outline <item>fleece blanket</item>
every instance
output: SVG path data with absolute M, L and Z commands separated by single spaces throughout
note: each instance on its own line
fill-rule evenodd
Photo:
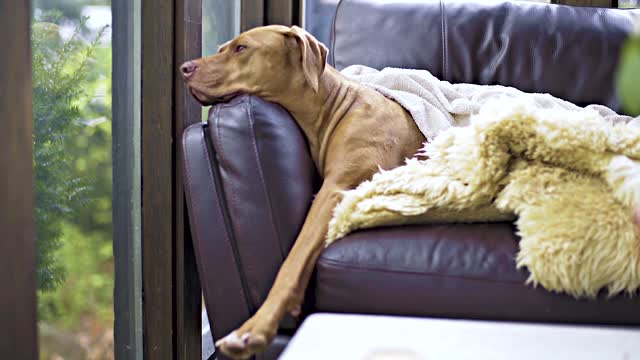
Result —
M 526 94 L 512 88 L 471 85 L 455 85 L 439 81 L 426 71 L 393 69 L 379 72 L 359 67 L 354 79 L 363 74 L 361 80 L 407 108 L 429 140 L 421 151 L 426 159 L 408 159 L 405 165 L 389 171 L 380 170 L 372 179 L 345 193 L 342 202 L 335 208 L 327 236 L 327 245 L 356 229 L 376 226 L 414 223 L 498 221 L 514 218 L 521 240 L 516 266 L 529 269 L 529 283 L 578 297 L 594 297 L 605 288 L 611 296 L 620 293 L 636 294 L 640 286 L 640 234 L 632 219 L 633 209 L 640 207 L 640 120 L 622 116 L 602 106 L 580 107 L 544 94 Z
M 361 65 L 352 65 L 342 70 L 341 73 L 374 89 L 402 105 L 411 115 L 426 139 L 430 141 L 442 131 L 452 126 L 467 126 L 471 116 L 478 113 L 481 107 L 489 101 L 498 98 L 512 100 L 525 98 L 539 108 L 559 108 L 568 110 L 579 111 L 584 109 L 572 103 L 552 96 L 548 94 L 534 93 L 526 93 L 514 88 L 496 85 L 482 85 L 461 83 L 455 84 L 440 80 L 425 70 L 386 68 L 381 71 Z M 630 117 L 618 115 L 613 110 L 601 105 L 590 105 L 585 108 L 598 112 L 607 121 L 628 122 L 634 120 Z

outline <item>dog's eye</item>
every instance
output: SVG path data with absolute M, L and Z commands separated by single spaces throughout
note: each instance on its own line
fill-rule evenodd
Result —
M 239 53 L 243 51 L 247 48 L 245 45 L 237 45 L 234 50 L 235 53 Z

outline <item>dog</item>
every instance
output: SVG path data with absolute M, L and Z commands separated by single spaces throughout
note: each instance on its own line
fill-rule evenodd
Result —
M 255 95 L 280 105 L 289 111 L 302 130 L 308 142 L 312 158 L 323 181 L 292 249 L 282 265 L 267 298 L 257 312 L 239 328 L 215 343 L 224 354 L 243 360 L 265 349 L 275 336 L 280 322 L 287 313 L 298 316 L 303 296 L 317 259 L 322 251 L 329 221 L 343 191 L 352 189 L 372 176 L 380 168 L 388 170 L 402 165 L 405 159 L 415 155 L 426 140 L 407 111 L 397 103 L 376 91 L 346 77 L 326 63 L 327 48 L 306 31 L 296 26 L 290 27 L 273 25 L 253 29 L 243 33 L 220 47 L 217 54 L 181 64 L 180 70 L 191 94 L 203 105 L 225 102 L 241 93 Z M 640 224 L 640 209 L 633 214 L 636 222 Z
M 323 181 L 292 249 L 282 265 L 267 298 L 255 314 L 238 329 L 218 341 L 216 345 L 223 353 L 235 358 L 243 359 L 265 349 L 276 334 L 280 322 L 287 313 L 298 316 L 303 296 L 316 262 L 324 247 L 325 237 L 333 209 L 341 199 L 341 192 L 355 187 L 372 176 L 380 168 L 389 169 L 402 165 L 405 159 L 417 153 L 425 139 L 406 110 L 398 104 L 375 91 L 347 78 L 326 63 L 327 48 L 306 31 L 296 26 L 291 27 L 272 25 L 247 31 L 221 46 L 217 54 L 181 64 L 180 71 L 191 93 L 203 106 L 226 101 L 241 93 L 255 95 L 280 105 L 289 111 L 302 130 L 308 142 L 312 158 Z

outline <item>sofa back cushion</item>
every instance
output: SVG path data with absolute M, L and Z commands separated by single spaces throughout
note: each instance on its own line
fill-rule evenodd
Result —
M 599 103 L 620 112 L 620 104 L 614 88 L 615 71 L 622 43 L 633 29 L 633 14 L 640 15 L 640 10 L 633 10 L 575 7 L 525 1 L 423 0 L 342 0 L 337 9 L 332 31 L 330 62 L 339 70 L 356 63 L 379 69 L 390 67 L 425 69 L 441 79 L 456 83 L 498 84 L 515 87 L 528 92 L 548 93 L 581 105 Z

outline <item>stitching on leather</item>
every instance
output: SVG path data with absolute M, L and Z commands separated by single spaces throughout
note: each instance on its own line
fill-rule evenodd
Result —
M 188 154 L 187 138 L 191 130 L 188 128 L 183 137 L 183 150 L 185 165 L 185 173 L 187 177 L 187 183 L 185 187 L 191 201 L 195 201 L 196 198 L 193 193 L 192 185 L 192 175 L 190 158 Z M 196 240 L 194 245 L 202 241 L 202 237 L 200 231 L 200 226 L 197 224 L 201 224 L 199 214 L 195 211 L 189 213 L 190 218 L 192 218 L 196 224 L 195 229 L 192 229 L 195 240 Z M 207 261 L 200 261 L 199 263 L 202 268 L 203 272 L 209 273 Z M 203 281 L 202 284 L 205 294 L 208 294 L 210 289 L 208 281 Z M 191 126 L 193 127 L 198 126 L 202 126 L 199 124 Z M 198 253 L 200 252 L 196 250 Z
M 243 261 L 238 248 L 238 244 L 235 237 L 229 239 L 233 242 L 232 247 L 237 264 L 238 263 L 241 282 L 245 295 L 245 299 L 250 313 L 256 308 L 247 283 L 247 278 L 244 269 Z M 220 139 L 220 128 L 219 113 L 221 107 L 217 107 L 214 113 L 214 119 L 217 131 L 215 133 L 215 140 L 217 145 L 217 149 L 220 156 L 221 162 L 225 161 L 226 157 L 224 152 L 224 148 Z M 235 191 L 234 193 L 232 185 L 229 190 L 231 199 L 229 200 L 232 206 L 236 206 Z M 229 231 L 233 231 L 233 226 L 230 218 L 228 215 L 224 219 L 225 223 L 230 227 Z M 220 190 L 224 191 L 220 194 L 220 198 L 224 197 L 225 191 L 228 187 L 224 185 L 220 177 L 220 184 L 224 187 Z M 244 101 L 239 104 L 244 104 Z
M 224 147 L 222 141 L 220 137 L 221 129 L 219 116 L 220 108 L 216 109 L 215 123 L 217 131 L 216 132 L 216 142 L 217 146 L 216 149 L 218 152 L 222 163 L 227 161 L 227 159 Z M 228 189 L 228 200 L 230 204 L 233 208 L 237 208 L 237 196 L 234 190 L 235 190 L 233 183 L 230 183 L 229 186 L 224 186 L 224 189 Z
M 184 155 L 187 179 L 188 183 L 186 187 L 188 193 L 191 201 L 195 201 L 196 197 L 190 184 L 193 183 L 192 178 L 193 178 L 192 174 L 190 158 L 188 155 L 187 146 L 187 142 L 183 140 Z M 212 193 L 216 194 L 216 192 L 213 184 L 214 178 L 210 163 L 206 165 L 210 181 L 206 181 L 207 187 Z M 204 140 L 205 133 L 200 140 L 201 149 L 206 159 L 209 159 L 209 153 L 206 148 L 206 144 Z M 197 210 L 189 214 L 194 220 L 195 224 L 203 224 Z M 196 226 L 194 230 L 194 234 L 196 238 L 196 242 L 201 242 L 203 237 L 200 231 L 200 226 Z M 199 262 L 204 272 L 209 273 L 210 271 L 207 260 L 201 260 Z M 206 294 L 210 294 L 210 284 L 204 280 L 202 285 Z M 231 241 L 226 231 L 224 231 L 224 238 L 231 248 L 232 246 Z M 245 303 L 247 307 L 248 314 L 252 313 L 246 300 L 246 294 L 245 297 Z M 204 132 L 204 129 L 201 124 L 195 124 L 199 129 Z M 205 302 L 214 302 L 213 298 Z M 242 274 L 239 274 L 239 275 L 242 282 Z M 219 202 L 217 206 L 222 206 Z M 189 135 L 188 131 L 185 135 Z M 219 211 L 223 211 L 219 207 Z M 188 136 L 184 136 L 183 139 L 187 137 Z
M 382 269 L 369 266 L 360 266 L 340 261 L 325 259 L 320 259 L 317 263 L 336 269 L 349 269 L 361 271 L 365 271 L 394 274 L 408 274 L 425 276 L 460 279 L 495 283 L 510 284 L 516 284 L 520 285 L 524 283 L 517 281 L 505 281 L 489 279 L 477 278 L 467 276 L 443 274 L 444 273 L 424 272 L 416 272 L 418 271 L 399 268 L 393 269 Z
M 274 218 L 274 211 L 269 193 L 267 190 L 262 163 L 259 150 L 258 149 L 257 137 L 255 133 L 254 121 L 252 107 L 252 98 L 250 97 L 248 102 L 247 111 L 251 133 L 251 139 L 253 144 L 256 161 L 258 165 L 257 167 L 264 195 L 266 199 L 269 210 L 269 216 L 272 229 L 274 233 L 276 242 L 280 250 L 281 260 L 284 261 L 285 255 L 281 242 L 280 232 Z
M 440 0 L 441 18 L 441 28 L 442 50 L 443 72 L 443 78 L 448 81 L 448 71 L 447 44 L 446 21 L 445 10 L 445 6 L 444 1 Z
M 241 99 L 236 102 L 228 103 L 221 103 L 216 105 L 216 109 L 219 110 L 220 108 L 227 109 L 225 108 L 235 107 L 241 104 L 243 104 L 247 102 L 247 97 L 242 97 L 244 98 L 239 98 Z
M 338 15 L 340 11 L 339 10 L 342 4 L 346 0 L 340 0 L 337 6 L 336 5 L 336 9 L 332 25 L 332 32 L 333 36 L 332 37 L 331 48 L 331 52 L 330 56 L 331 56 L 332 63 L 331 65 L 335 67 L 336 66 L 335 49 L 335 45 L 337 37 L 336 29 L 336 25 L 338 21 Z

